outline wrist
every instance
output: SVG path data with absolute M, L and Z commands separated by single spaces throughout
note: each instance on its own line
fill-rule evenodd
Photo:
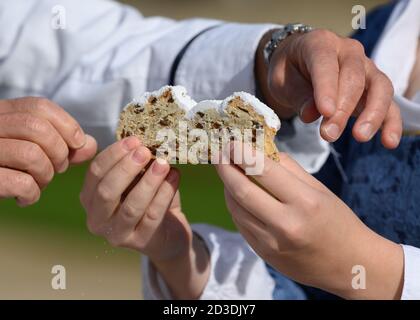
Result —
M 296 111 L 290 108 L 282 106 L 277 100 L 271 92 L 269 76 L 269 71 L 270 65 L 268 65 L 264 56 L 264 49 L 267 44 L 270 40 L 273 33 L 279 29 L 273 29 L 269 31 L 262 37 L 258 46 L 255 58 L 255 70 L 254 70 L 256 82 L 257 90 L 259 98 L 266 104 L 272 108 L 274 112 L 278 115 L 281 120 L 288 120 L 297 115 Z M 286 42 L 290 39 L 285 39 Z M 295 36 L 293 34 L 290 38 Z
M 197 235 L 193 234 L 193 236 L 189 248 L 182 253 L 171 259 L 156 261 L 151 260 L 156 269 L 162 277 L 169 288 L 172 294 L 175 299 L 196 299 L 200 297 L 208 281 L 210 273 L 210 257 L 206 245 Z
M 338 294 L 343 297 L 349 299 L 372 299 L 376 300 L 380 299 L 389 300 L 400 299 L 402 294 L 404 274 L 404 257 L 403 250 L 401 246 L 378 235 L 370 231 L 368 237 L 352 247 L 361 249 L 357 252 L 353 249 L 352 255 L 348 262 L 347 275 L 343 275 L 342 289 Z M 357 282 L 358 277 L 364 277 L 364 279 L 360 278 L 365 284 L 365 288 L 356 286 L 354 287 L 355 281 Z M 362 270 L 352 270 L 355 265 L 361 266 Z

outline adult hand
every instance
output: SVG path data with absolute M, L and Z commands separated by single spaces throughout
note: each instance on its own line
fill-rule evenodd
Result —
M 306 34 L 295 34 L 283 40 L 272 56 L 269 66 L 264 62 L 263 49 L 271 35 L 272 31 L 262 39 L 256 57 L 256 76 L 266 102 L 276 111 L 281 118 L 288 118 L 298 113 L 303 121 L 309 123 L 323 116 L 321 127 L 321 134 L 324 139 L 330 142 L 337 140 L 345 128 L 350 117 L 355 116 L 357 120 L 353 128 L 353 136 L 360 142 L 365 142 L 370 140 L 381 127 L 382 129 L 382 142 L 384 146 L 391 149 L 398 146 L 402 133 L 402 123 L 399 108 L 393 101 L 393 87 L 390 81 L 365 54 L 363 47 L 358 41 L 341 37 L 332 32 L 325 30 L 315 30 Z
M 287 276 L 301 283 L 320 288 L 345 298 L 392 299 L 401 297 L 403 278 L 403 252 L 400 246 L 383 238 L 366 227 L 348 207 L 322 184 L 306 172 L 294 161 L 285 154 L 281 154 L 280 163 L 265 158 L 263 174 L 254 177 L 256 184 L 242 172 L 251 164 L 233 165 L 217 165 L 217 171 L 224 183 L 226 202 L 233 219 L 240 232 L 259 255 L 272 266 Z M 366 271 L 366 290 L 355 290 L 352 286 L 353 266 L 362 265 Z
M 93 233 L 104 237 L 114 246 L 130 248 L 138 251 L 148 256 L 151 261 L 166 281 L 175 297 L 192 299 L 198 297 L 206 284 L 208 276 L 204 269 L 208 270 L 209 266 L 206 248 L 194 237 L 190 226 L 181 210 L 180 196 L 178 191 L 179 179 L 178 171 L 170 167 L 166 161 L 154 160 L 146 171 L 146 167 L 152 156 L 149 150 L 135 137 L 128 137 L 110 146 L 97 156 L 90 166 L 80 197 L 82 203 L 87 213 L 87 223 L 89 230 Z
M 70 163 L 79 163 L 92 158 L 96 151 L 96 142 L 92 137 L 85 135 L 77 122 L 61 108 L 47 99 L 30 97 L 10 100 L 0 100 L 0 198 L 6 198 L 15 197 L 19 206 L 26 206 L 34 203 L 39 199 L 41 191 L 52 179 L 55 173 L 62 173 L 67 169 Z

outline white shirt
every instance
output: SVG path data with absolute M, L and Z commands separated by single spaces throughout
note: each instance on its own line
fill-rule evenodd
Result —
M 255 261 L 255 253 L 249 250 L 242 237 L 238 234 L 234 235 L 218 228 L 200 225 L 195 227 L 197 232 L 205 239 L 210 249 L 212 265 L 212 273 L 201 298 L 205 299 L 209 298 L 252 299 L 256 295 L 262 299 L 271 299 L 271 294 L 274 287 L 274 283 L 261 260 Z M 395 88 L 395 98 L 400 106 L 405 130 L 420 130 L 420 92 L 416 94 L 411 101 L 402 96 L 407 89 L 409 79 L 416 57 L 416 52 L 420 31 L 420 1 L 415 0 L 411 1 L 405 0 L 398 4 L 389 20 L 380 40 L 374 51 L 372 58 L 381 70 L 385 72 L 391 80 Z M 404 283 L 402 295 L 402 299 L 420 299 L 420 249 L 403 245 L 404 255 Z M 308 143 L 302 144 L 302 140 L 295 140 L 296 144 L 291 141 L 286 142 L 282 149 L 290 152 L 307 168 L 308 162 L 314 161 L 313 152 L 308 159 L 305 153 L 305 147 Z M 162 280 L 152 283 L 144 277 L 146 298 L 169 298 L 170 296 L 157 294 L 156 288 L 166 288 Z M 237 279 L 242 279 L 246 275 L 249 282 L 260 284 L 259 286 L 253 286 L 244 291 L 240 289 Z M 224 266 L 218 270 L 225 270 L 226 276 L 215 277 L 214 265 Z M 309 169 L 316 170 L 319 164 L 324 162 L 328 154 L 322 151 L 316 166 Z M 143 265 L 146 270 L 146 275 L 155 271 L 149 268 L 146 258 Z M 297 139 L 304 137 L 303 131 Z M 295 147 L 303 149 L 301 154 Z M 303 129 L 300 125 L 296 124 L 299 129 Z M 232 263 L 232 256 L 236 258 Z M 228 237 L 229 241 L 224 240 Z M 236 254 L 239 251 L 241 255 Z

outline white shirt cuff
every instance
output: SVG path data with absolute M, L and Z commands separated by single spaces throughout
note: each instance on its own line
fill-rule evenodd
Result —
M 275 282 L 268 272 L 265 264 L 253 251 L 247 244 L 239 233 L 230 232 L 217 227 L 203 224 L 193 225 L 193 230 L 203 238 L 209 250 L 211 263 L 211 270 L 208 282 L 200 298 L 203 300 L 211 299 L 224 300 L 231 300 L 272 299 Z M 170 291 L 153 266 L 147 258 L 143 257 L 142 263 L 143 269 L 143 287 L 145 299 L 171 299 Z
M 404 285 L 401 300 L 420 300 L 420 249 L 410 246 L 406 245 L 402 245 L 404 252 Z
M 194 40 L 185 53 L 179 65 L 176 73 L 175 82 L 186 87 L 193 98 L 197 100 L 212 99 L 222 99 L 237 91 L 244 91 L 255 94 L 256 89 L 255 85 L 254 64 L 256 51 L 259 43 L 263 35 L 271 29 L 280 27 L 272 24 L 250 24 L 226 23 L 204 33 Z

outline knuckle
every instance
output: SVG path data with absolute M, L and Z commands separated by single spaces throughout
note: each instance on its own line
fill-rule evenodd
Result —
M 248 199 L 250 195 L 250 189 L 248 185 L 242 184 L 238 186 L 237 186 L 233 192 L 235 198 L 241 203 Z
M 40 97 L 35 97 L 37 98 L 32 98 L 34 99 L 33 104 L 35 108 L 42 110 L 48 109 L 51 106 L 52 102 L 46 98 Z
M 346 42 L 348 43 L 345 43 L 357 53 L 361 55 L 365 55 L 365 53 L 364 46 L 358 40 L 352 39 L 347 39 Z
M 49 126 L 47 121 L 37 117 L 27 114 L 26 114 L 24 118 L 24 125 L 31 130 L 36 132 L 38 134 L 42 134 L 47 135 L 49 134 L 50 126 Z
M 314 41 L 318 41 L 319 39 L 326 40 L 336 40 L 337 38 L 336 34 L 326 29 L 318 29 L 313 31 L 309 34 L 312 34 L 312 39 L 314 39 Z
M 42 159 L 42 150 L 37 144 L 31 143 L 29 143 L 24 146 L 21 156 L 23 160 L 24 161 L 28 163 L 28 164 L 37 163 Z
M 89 171 L 91 176 L 96 179 L 100 179 L 102 176 L 102 169 L 96 160 L 92 161 L 89 167 Z
M 145 213 L 145 217 L 150 220 L 158 220 L 160 215 L 159 216 L 159 211 L 154 207 L 150 206 L 152 207 L 148 207 Z
M 288 226 L 288 229 L 286 234 L 289 241 L 296 247 L 301 247 L 306 245 L 307 244 L 307 240 L 305 236 L 306 233 L 304 224 L 301 222 L 295 221 L 295 222 Z
M 318 197 L 310 196 L 308 196 L 301 199 L 302 202 L 301 203 L 303 207 L 307 212 L 311 214 L 311 215 L 317 213 L 320 208 L 320 202 Z
M 28 194 L 33 192 L 35 188 L 35 183 L 33 179 L 29 175 L 25 174 L 18 174 L 14 176 L 15 182 L 15 183 L 20 189 L 22 193 Z
M 110 188 L 106 185 L 104 183 L 100 183 L 97 188 L 97 194 L 100 199 L 105 202 L 112 202 L 117 199 L 116 198 L 111 188 Z
M 138 209 L 130 203 L 128 202 L 124 202 L 121 208 L 123 215 L 129 219 L 133 219 L 138 217 Z
M 14 184 L 17 189 L 18 187 L 18 194 L 24 195 L 33 203 L 37 201 L 39 199 L 40 195 L 40 191 L 37 184 L 31 176 L 27 174 L 18 174 L 14 176 Z

